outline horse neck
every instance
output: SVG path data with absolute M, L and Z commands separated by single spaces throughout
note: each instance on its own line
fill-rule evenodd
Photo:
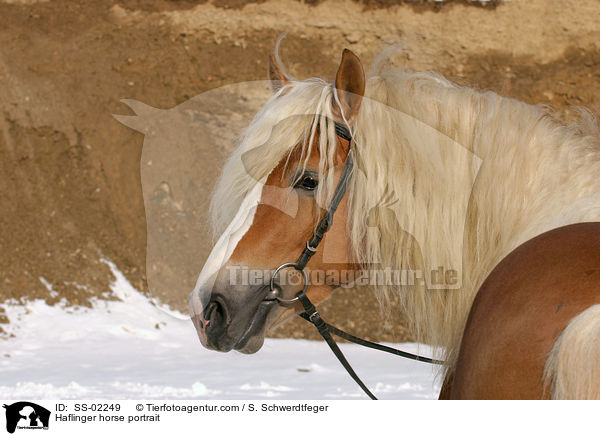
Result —
M 600 159 L 599 138 L 584 137 L 573 128 L 568 128 L 539 108 L 489 92 L 483 93 L 467 88 L 455 87 L 439 77 L 423 75 L 407 75 L 400 88 L 403 95 L 399 99 L 399 109 L 450 138 L 457 144 L 481 159 L 481 166 L 470 200 L 466 230 L 467 242 L 464 253 L 468 262 L 484 265 L 483 269 L 470 266 L 473 285 L 477 285 L 500 259 L 522 242 L 546 230 L 579 221 L 586 216 L 597 217 L 597 212 L 574 210 L 573 201 L 577 196 L 597 194 L 599 184 L 596 176 Z M 572 161 L 588 161 L 579 166 L 579 174 L 573 174 Z M 489 235 L 488 240 L 480 235 Z
M 425 75 L 406 75 L 394 82 L 392 105 L 403 113 L 423 124 L 423 129 L 432 128 L 479 158 L 481 164 L 470 193 L 465 217 L 464 238 L 442 231 L 444 214 L 438 212 L 439 222 L 432 222 L 430 215 L 420 224 L 429 226 L 420 232 L 432 231 L 438 225 L 440 230 L 435 235 L 438 252 L 446 252 L 447 256 L 461 256 L 464 275 L 462 290 L 445 293 L 428 293 L 421 304 L 416 298 L 408 297 L 407 310 L 413 306 L 425 314 L 415 321 L 418 327 L 432 342 L 446 346 L 452 366 L 452 358 L 456 353 L 466 318 L 473 299 L 482 282 L 501 259 L 520 244 L 542 232 L 564 225 L 585 220 L 600 220 L 600 183 L 596 175 L 600 172 L 600 146 L 597 139 L 584 138 L 573 129 L 565 127 L 538 108 L 488 92 L 482 93 L 469 89 L 456 87 L 438 77 Z M 573 159 L 581 163 L 575 175 L 570 165 Z M 596 199 L 582 204 L 581 197 Z M 448 215 L 455 212 L 449 204 Z

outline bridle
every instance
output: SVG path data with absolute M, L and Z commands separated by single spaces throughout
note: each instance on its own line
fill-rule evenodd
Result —
M 342 338 L 360 345 L 419 361 L 435 364 L 442 364 L 444 362 L 406 352 L 359 338 L 343 331 L 325 322 L 306 294 L 309 284 L 309 279 L 305 267 L 316 251 L 325 234 L 331 227 L 335 213 L 346 192 L 354 164 L 352 154 L 352 136 L 350 130 L 342 124 L 335 122 L 335 132 L 337 136 L 348 141 L 349 145 L 349 150 L 342 174 L 331 199 L 311 238 L 307 241 L 306 246 L 297 261 L 284 263 L 275 269 L 270 280 L 270 287 L 271 295 L 275 295 L 274 299 L 281 305 L 288 306 L 298 301 L 302 304 L 304 310 L 297 315 L 313 324 L 342 365 L 353 379 L 372 400 L 378 399 L 370 391 L 355 372 L 331 335 L 332 333 Z M 278 296 L 278 287 L 275 280 L 279 272 L 288 268 L 293 268 L 302 273 L 304 280 L 304 288 L 291 299 L 285 299 Z

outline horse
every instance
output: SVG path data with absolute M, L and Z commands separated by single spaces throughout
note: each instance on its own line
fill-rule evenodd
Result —
M 298 297 L 303 293 L 318 305 L 342 285 L 371 287 L 384 307 L 395 297 L 417 341 L 432 345 L 444 363 L 439 369 L 444 381 L 439 399 L 530 398 L 600 398 L 600 130 L 595 117 L 583 108 L 569 125 L 553 115 L 549 109 L 456 84 L 433 72 L 414 72 L 394 65 L 390 51 L 385 51 L 374 61 L 371 74 L 366 76 L 360 59 L 349 50 L 344 50 L 333 84 L 320 79 L 296 80 L 286 72 L 277 53 L 269 58 L 269 75 L 273 93 L 242 135 L 239 146 L 226 163 L 211 200 L 211 219 L 218 239 L 189 298 L 190 313 L 201 343 L 211 350 L 256 353 L 262 346 L 267 329 L 306 309 Z M 409 280 L 363 280 L 383 270 Z

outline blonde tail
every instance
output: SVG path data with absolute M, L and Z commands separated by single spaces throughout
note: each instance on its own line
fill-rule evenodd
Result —
M 550 386 L 551 399 L 600 399 L 600 304 L 590 307 L 572 319 L 554 345 L 547 359 L 544 372 L 546 386 Z

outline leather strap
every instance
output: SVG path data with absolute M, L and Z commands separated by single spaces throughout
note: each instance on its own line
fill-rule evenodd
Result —
M 298 297 L 303 306 L 304 311 L 300 316 L 310 322 L 315 326 L 334 354 L 351 377 L 372 400 L 378 400 L 370 391 L 354 371 L 337 344 L 329 332 L 329 325 L 321 317 L 316 308 L 308 298 L 305 292 L 303 291 L 298 294 Z
M 440 365 L 444 363 L 443 361 L 430 358 L 414 354 L 363 339 L 346 332 L 330 324 L 325 322 L 327 328 L 331 333 L 344 339 L 362 346 L 389 353 L 413 360 L 427 363 Z M 305 313 L 301 313 L 298 315 L 307 321 L 312 322 Z
M 320 220 L 311 238 L 307 243 L 306 247 L 296 262 L 296 269 L 300 270 L 304 269 L 306 265 L 313 255 L 324 236 L 333 223 L 333 218 L 338 206 L 345 194 L 353 167 L 353 159 L 351 153 L 349 153 L 340 179 L 330 202 L 324 215 Z

